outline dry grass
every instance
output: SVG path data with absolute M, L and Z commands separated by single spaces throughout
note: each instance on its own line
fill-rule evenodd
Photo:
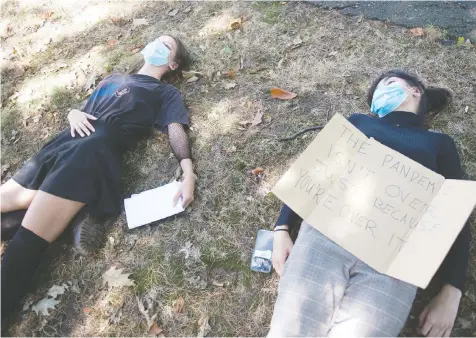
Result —
M 198 179 L 196 200 L 185 214 L 129 232 L 123 215 L 112 225 L 107 246 L 95 257 L 86 259 L 75 256 L 69 248 L 61 247 L 62 254 L 53 258 L 52 268 L 44 267 L 39 275 L 38 288 L 32 297 L 41 298 L 51 285 L 74 279 L 81 281 L 82 293 L 67 293 L 50 317 L 39 317 L 31 312 L 20 314 L 9 332 L 14 335 L 139 336 L 147 333 L 145 321 L 138 308 L 135 296 L 153 303 L 158 323 L 169 337 L 197 335 L 199 317 L 208 313 L 212 336 L 264 336 L 267 332 L 276 295 L 277 277 L 253 273 L 248 268 L 257 229 L 271 227 L 279 212 L 280 202 L 268 192 L 291 162 L 312 139 L 311 135 L 286 143 L 277 142 L 278 137 L 291 134 L 305 127 L 322 123 L 327 111 L 348 115 L 355 111 L 366 112 L 365 96 L 370 80 L 383 70 L 399 67 L 413 69 L 431 84 L 451 88 L 455 94 L 453 106 L 435 120 L 433 127 L 451 135 L 458 145 L 464 166 L 471 177 L 476 179 L 476 77 L 475 50 L 440 45 L 432 38 L 413 38 L 404 29 L 366 20 L 361 21 L 303 4 L 210 2 L 192 4 L 192 12 L 169 17 L 166 12 L 172 8 L 186 9 L 187 3 L 150 2 L 141 4 L 126 14 L 123 26 L 104 19 L 76 35 L 54 44 L 35 57 L 35 66 L 18 81 L 2 81 L 18 89 L 36 77 L 41 65 L 56 62 L 55 49 L 62 49 L 71 65 L 84 54 L 100 47 L 96 67 L 101 72 L 127 69 L 140 55 L 130 55 L 129 46 L 148 41 L 165 31 L 181 36 L 194 55 L 193 69 L 205 74 L 197 83 L 179 84 L 193 121 L 191 135 Z M 8 100 L 2 114 L 2 164 L 9 164 L 11 173 L 40 147 L 46 127 L 50 135 L 64 127 L 67 108 L 75 106 L 85 95 L 78 85 L 66 91 L 59 89 L 42 99 L 24 103 Z M 164 136 L 156 136 L 144 142 L 126 157 L 125 193 L 130 194 L 171 181 L 177 166 Z M 131 274 L 137 285 L 128 289 L 108 291 L 101 284 L 101 275 L 113 264 L 118 264 Z M 291 102 L 271 100 L 269 90 L 273 85 L 298 93 L 299 97 Z M 263 124 L 244 131 L 237 130 L 239 121 L 250 119 L 258 111 L 264 112 Z M 460 317 L 474 321 L 476 301 L 463 297 Z M 245 17 L 242 31 L 228 32 L 224 30 L 230 18 Z M 471 264 L 467 285 L 468 295 L 476 295 L 476 266 Z M 247 173 L 258 165 L 266 168 L 266 179 L 259 184 Z M 42 103 L 44 113 L 38 122 L 23 126 L 22 119 L 26 114 L 35 115 Z M 150 24 L 130 32 L 130 18 L 146 17 Z M 229 80 L 218 75 L 238 67 L 244 66 L 235 79 Z M 111 49 L 104 48 L 107 39 L 122 34 L 121 43 Z M 22 136 L 16 144 L 7 144 L 11 130 L 19 130 Z M 172 308 L 179 297 L 184 299 L 184 313 L 175 313 Z M 304 42 L 300 48 L 287 49 L 298 34 Z M 461 330 L 457 325 L 454 335 L 474 335 L 474 330 Z M 238 85 L 227 91 L 223 86 L 232 80 Z M 88 316 L 81 310 L 87 306 L 95 310 Z M 404 334 L 414 334 L 411 320 Z M 476 257 L 474 244 L 471 250 L 471 263 Z M 67 16 L 57 19 L 67 24 Z

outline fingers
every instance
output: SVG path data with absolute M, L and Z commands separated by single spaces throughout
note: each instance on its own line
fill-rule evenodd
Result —
M 421 326 L 420 324 L 420 330 L 422 335 L 427 336 L 431 329 L 432 329 L 433 325 L 433 323 L 429 320 L 428 316 L 426 316 L 422 324 Z
M 91 133 L 88 128 L 87 128 L 83 122 L 79 122 L 81 123 L 78 123 L 78 125 L 84 132 L 88 137 Z
M 78 125 L 75 125 L 74 128 L 78 133 L 81 137 L 84 137 L 85 136 L 81 129 Z
M 95 129 L 87 119 L 83 122 L 84 124 L 91 132 L 95 132 Z
M 71 126 L 70 131 L 71 133 L 71 135 L 74 139 L 75 135 L 75 131 L 74 127 Z
M 427 305 L 422 312 L 419 317 L 419 323 L 418 327 L 419 327 L 421 333 L 421 330 L 425 322 L 427 315 L 429 311 L 429 307 Z
M 188 207 L 194 199 L 195 198 L 188 196 L 190 197 L 184 197 L 182 203 L 182 205 L 184 209 Z
M 429 333 L 428 334 L 429 337 L 441 337 L 442 331 L 439 327 L 437 327 L 434 325 L 431 329 Z
M 443 337 L 450 337 L 452 330 L 452 328 L 447 329 L 443 334 Z
M 89 119 L 93 120 L 97 120 L 97 118 L 89 114 L 85 113 L 83 114 Z
M 174 208 L 177 204 L 179 199 L 182 195 L 182 193 L 179 189 L 175 195 L 173 199 L 173 206 Z

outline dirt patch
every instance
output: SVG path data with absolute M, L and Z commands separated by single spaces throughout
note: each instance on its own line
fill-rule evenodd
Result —
M 202 73 L 197 82 L 178 83 L 190 112 L 192 123 L 190 133 L 198 177 L 196 200 L 184 214 L 131 231 L 127 229 L 124 214 L 111 226 L 106 247 L 94 257 L 85 259 L 73 254 L 69 246 L 39 273 L 36 291 L 28 297 L 35 300 L 42 299 L 49 287 L 77 279 L 81 293 L 66 292 L 48 317 L 30 311 L 20 312 L 9 333 L 13 335 L 74 336 L 143 336 L 149 330 L 137 302 L 137 296 L 167 336 L 195 336 L 207 315 L 210 336 L 263 336 L 267 334 L 277 290 L 277 276 L 252 273 L 248 268 L 257 230 L 271 227 L 279 213 L 280 202 L 268 192 L 293 160 L 314 139 L 312 134 L 282 144 L 277 138 L 290 135 L 303 128 L 322 123 L 327 112 L 349 115 L 354 112 L 366 112 L 365 94 L 372 78 L 384 70 L 397 67 L 414 69 L 430 84 L 449 87 L 455 94 L 453 106 L 435 119 L 432 127 L 451 135 L 457 143 L 465 169 L 471 177 L 476 178 L 476 78 L 475 49 L 471 46 L 443 46 L 431 39 L 413 37 L 403 28 L 341 15 L 305 4 L 290 3 L 171 2 L 140 2 L 109 5 L 91 1 L 76 8 L 52 2 L 26 6 L 18 2 L 6 2 L 3 13 L 11 26 L 2 47 L 7 59 L 1 67 L 7 69 L 1 81 L 11 88 L 3 99 L 2 122 L 2 167 L 9 165 L 1 177 L 6 180 L 50 137 L 66 126 L 68 108 L 78 107 L 101 77 L 112 71 L 128 71 L 140 60 L 140 54 L 131 52 L 134 46 L 146 43 L 165 31 L 182 38 L 194 55 L 192 70 Z M 170 182 L 177 166 L 164 136 L 157 135 L 145 141 L 125 158 L 124 194 L 130 194 Z M 135 286 L 111 291 L 102 285 L 102 276 L 113 264 L 123 267 L 135 282 Z M 475 322 L 476 266 L 471 264 L 468 275 L 467 296 L 462 298 L 460 318 Z M 61 29 L 46 45 L 19 44 L 45 27 Z M 268 90 L 275 85 L 298 94 L 291 102 L 271 99 Z M 258 111 L 263 113 L 263 123 L 253 127 L 244 127 L 238 122 L 252 119 Z M 258 183 L 248 172 L 259 166 L 265 168 L 265 179 Z M 476 328 L 458 323 L 454 335 L 471 335 Z M 242 29 L 226 31 L 230 18 L 243 18 Z M 149 24 L 133 28 L 133 18 L 145 18 Z M 411 317 L 404 334 L 416 335 Z M 174 311 L 179 297 L 183 299 L 183 311 Z M 412 315 L 415 319 L 423 302 L 418 300 Z M 21 62 L 29 65 L 21 75 L 17 69 Z M 238 72 L 232 80 L 224 74 L 232 70 Z M 298 35 L 303 42 L 297 47 L 292 46 Z M 471 250 L 471 263 L 476 259 L 474 244 Z M 84 22 L 81 30 L 75 22 Z

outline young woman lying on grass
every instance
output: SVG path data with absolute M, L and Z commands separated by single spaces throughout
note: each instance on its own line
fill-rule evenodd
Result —
M 273 266 L 281 277 L 278 296 L 271 324 L 269 336 L 330 336 L 334 337 L 367 336 L 397 336 L 404 325 L 416 296 L 417 287 L 379 273 L 327 238 L 309 224 L 303 222 L 294 246 L 288 230 L 303 220 L 284 204 L 275 227 L 273 257 Z M 374 115 L 354 114 L 348 120 L 365 134 L 449 179 L 462 179 L 461 163 L 454 142 L 449 136 L 429 131 L 423 126 L 429 114 L 441 111 L 451 102 L 451 95 L 447 90 L 435 88 L 426 89 L 419 79 L 403 71 L 394 70 L 382 75 L 373 82 L 368 94 L 368 102 Z M 453 327 L 464 285 L 469 255 L 471 230 L 469 221 L 462 230 L 438 271 L 441 282 L 441 291 L 426 307 L 419 317 L 419 329 L 424 336 L 449 336 Z
M 193 171 L 189 141 L 184 126 L 189 124 L 188 112 L 177 89 L 160 81 L 165 74 L 178 70 L 188 63 L 188 53 L 182 42 L 172 36 L 161 36 L 143 49 L 145 63 L 138 73 L 130 75 L 114 74 L 105 78 L 92 94 L 82 110 L 71 110 L 68 115 L 70 129 L 64 130 L 48 143 L 8 181 L 0 187 L 2 239 L 11 239 L 3 257 L 1 269 L 1 289 L 2 321 L 12 312 L 24 294 L 46 249 L 65 229 L 74 218 L 75 243 L 80 252 L 86 254 L 96 249 L 100 243 L 97 239 L 103 237 L 104 225 L 96 221 L 96 216 L 118 215 L 120 211 L 121 159 L 123 153 L 136 145 L 139 140 L 150 134 L 152 127 L 168 134 L 171 147 L 183 170 L 183 181 L 175 199 L 176 204 L 180 197 L 185 208 L 193 200 L 196 176 Z

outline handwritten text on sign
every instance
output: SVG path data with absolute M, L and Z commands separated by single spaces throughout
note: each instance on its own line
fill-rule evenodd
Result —
M 273 189 L 273 193 L 289 206 L 306 221 L 342 247 L 378 271 L 422 287 L 426 287 L 476 203 L 476 182 L 458 181 L 458 189 L 445 189 L 446 193 L 454 191 L 444 199 L 452 199 L 451 204 L 459 203 L 454 211 L 440 204 L 436 206 L 432 202 L 441 198 L 435 199 L 444 184 L 454 186 L 453 180 L 446 180 L 440 175 L 378 142 L 368 138 L 343 117 L 337 114 L 295 162 Z M 432 257 L 423 256 L 437 262 L 432 264 L 426 261 L 422 262 L 415 256 L 414 247 L 424 250 L 413 234 L 425 232 L 427 238 L 438 238 L 438 243 L 428 244 Z M 465 215 L 458 223 L 444 224 L 436 224 L 437 220 L 428 216 L 440 212 L 443 207 L 449 214 L 457 210 Z M 404 262 L 412 265 L 425 264 L 435 266 L 434 271 L 425 271 L 422 276 L 415 267 L 415 273 L 410 276 L 403 270 L 405 266 Z M 441 238 L 437 236 L 443 229 L 451 229 L 451 235 Z M 425 218 L 425 226 L 421 225 L 421 218 Z M 465 201 L 460 202 L 461 195 L 465 195 Z M 397 269 L 394 261 L 399 263 Z M 412 257 L 406 257 L 410 252 Z

